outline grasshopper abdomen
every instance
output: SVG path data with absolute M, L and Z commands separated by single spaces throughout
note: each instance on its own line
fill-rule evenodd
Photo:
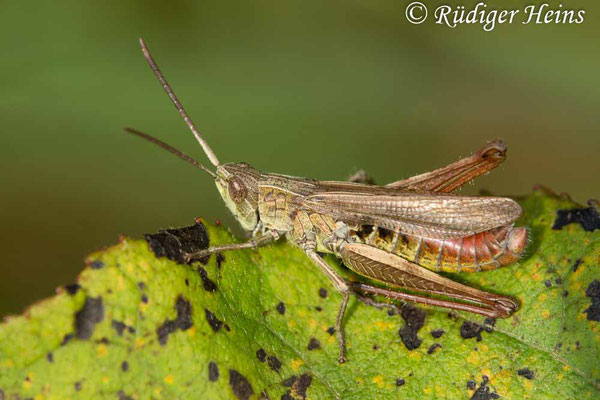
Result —
M 525 228 L 515 228 L 511 225 L 499 227 L 463 237 L 446 239 L 426 238 L 401 233 L 370 225 L 361 225 L 350 231 L 350 236 L 354 242 L 367 244 L 397 255 L 407 260 L 434 271 L 457 272 L 475 272 L 483 270 L 490 270 L 513 263 L 519 259 L 527 244 L 527 232 Z

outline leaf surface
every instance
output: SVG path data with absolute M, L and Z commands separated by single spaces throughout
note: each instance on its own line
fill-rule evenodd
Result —
M 180 261 L 177 246 L 189 249 L 207 246 L 204 225 L 152 235 L 147 241 L 127 239 L 114 246 L 90 255 L 76 285 L 62 287 L 57 295 L 32 306 L 21 316 L 8 318 L 0 327 L 0 399 L 34 398 L 39 399 L 97 398 L 118 399 L 257 399 L 412 399 L 497 399 L 591 399 L 600 398 L 600 220 L 594 208 L 585 208 L 565 199 L 538 190 L 520 201 L 526 213 L 520 224 L 529 226 L 531 241 L 526 256 L 517 264 L 485 273 L 452 275 L 454 279 L 517 298 L 522 306 L 510 319 L 491 321 L 469 313 L 452 313 L 436 308 L 404 306 L 400 315 L 371 307 L 352 299 L 345 320 L 349 362 L 337 364 L 337 343 L 332 328 L 341 298 L 299 249 L 283 242 L 262 249 L 231 252 L 191 266 L 154 253 Z M 205 226 L 212 246 L 235 241 L 224 228 Z M 339 270 L 348 278 L 359 279 L 338 264 Z M 332 264 L 338 263 L 333 257 L 326 258 Z

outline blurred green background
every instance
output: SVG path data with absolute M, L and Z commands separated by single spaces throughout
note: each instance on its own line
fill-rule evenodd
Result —
M 197 215 L 235 226 L 208 177 L 158 148 L 121 132 L 121 126 L 138 127 L 205 161 L 200 149 L 148 69 L 138 47 L 137 37 L 144 37 L 168 79 L 221 161 L 246 161 L 262 170 L 325 179 L 343 179 L 358 168 L 366 168 L 380 184 L 426 171 L 468 155 L 488 140 L 504 138 L 509 148 L 508 160 L 493 173 L 462 192 L 474 195 L 481 188 L 508 195 L 526 194 L 535 183 L 543 183 L 558 192 L 569 192 L 579 203 L 599 195 L 600 4 L 590 1 L 563 1 L 565 8 L 586 9 L 585 22 L 580 25 L 505 25 L 485 33 L 479 25 L 450 28 L 432 23 L 431 10 L 442 2 L 427 2 L 431 17 L 421 25 L 410 25 L 403 14 L 408 1 L 386 0 L 328 2 L 263 0 L 235 2 L 209 1 L 3 1 L 0 6 L 0 26 L 2 94 L 0 101 L 0 165 L 2 179 L 0 205 L 0 315 L 21 312 L 27 304 L 48 296 L 60 285 L 73 282 L 88 252 L 116 242 L 119 234 L 137 237 L 157 229 L 190 224 Z M 490 7 L 524 7 L 525 1 L 490 1 Z

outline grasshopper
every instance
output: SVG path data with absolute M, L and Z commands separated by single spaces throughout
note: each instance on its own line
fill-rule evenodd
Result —
M 186 256 L 188 262 L 217 252 L 253 248 L 268 245 L 283 237 L 300 248 L 342 295 L 335 326 L 339 348 L 339 363 L 346 362 L 343 320 L 350 295 L 372 294 L 500 318 L 508 317 L 519 308 L 512 298 L 480 290 L 456 282 L 435 273 L 439 271 L 453 272 L 490 270 L 517 261 L 527 245 L 527 229 L 513 226 L 522 213 L 521 207 L 510 198 L 460 196 L 449 193 L 499 165 L 505 158 L 506 148 L 500 140 L 485 144 L 473 155 L 436 170 L 382 186 L 364 183 L 366 174 L 360 172 L 349 181 L 325 181 L 261 172 L 246 163 L 231 163 L 221 164 L 186 112 L 156 64 L 144 42 L 140 39 L 142 51 L 153 72 L 214 166 L 214 171 L 156 138 L 131 128 L 124 130 L 156 144 L 206 172 L 214 179 L 218 190 L 226 205 L 246 231 L 251 233 L 251 239 L 243 243 L 212 247 Z M 341 259 L 344 265 L 360 275 L 386 284 L 387 288 L 345 281 L 322 257 L 321 253 L 332 253 Z

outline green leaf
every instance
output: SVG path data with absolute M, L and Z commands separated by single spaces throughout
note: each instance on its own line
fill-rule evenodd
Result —
M 600 228 L 595 208 L 582 208 L 568 199 L 537 191 L 521 201 L 526 213 L 522 223 L 529 227 L 531 240 L 527 254 L 519 264 L 488 272 L 453 276 L 474 286 L 516 297 L 523 306 L 513 317 L 493 323 L 475 315 L 419 306 L 405 306 L 401 316 L 367 306 L 352 298 L 345 321 L 349 362 L 338 365 L 336 336 L 330 334 L 341 298 L 299 249 L 284 242 L 255 251 L 248 250 L 225 253 L 223 258 L 211 257 L 206 265 L 196 263 L 191 266 L 155 256 L 145 241 L 129 239 L 90 255 L 77 283 L 61 289 L 57 295 L 32 306 L 22 316 L 8 318 L 0 327 L 0 399 L 25 398 L 45 399 L 88 398 L 129 399 L 167 398 L 246 399 L 250 398 L 317 399 L 478 398 L 589 399 L 600 398 Z M 203 244 L 202 224 L 184 231 L 163 232 L 153 250 L 170 253 L 169 243 L 191 247 Z M 207 225 L 211 246 L 235 241 L 225 229 Z M 399 335 L 399 330 L 416 334 L 418 347 L 409 351 Z M 557 210 L 580 209 L 562 214 L 557 221 Z M 425 316 L 423 326 L 419 329 L 421 313 Z M 575 221 L 558 228 L 562 222 Z

